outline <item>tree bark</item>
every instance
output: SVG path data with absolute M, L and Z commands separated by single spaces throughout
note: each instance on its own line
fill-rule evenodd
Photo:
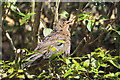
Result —
M 40 24 L 41 10 L 42 6 L 42 2 L 37 2 L 37 5 L 35 13 L 36 13 L 35 16 L 34 24 L 32 30 L 33 39 L 32 44 L 33 44 L 32 49 L 33 49 L 37 46 L 38 42 L 38 29 Z

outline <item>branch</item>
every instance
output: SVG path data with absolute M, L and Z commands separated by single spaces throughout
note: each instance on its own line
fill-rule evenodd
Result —
M 40 23 L 41 11 L 42 6 L 42 2 L 39 3 L 38 1 L 37 5 L 35 17 L 34 25 L 32 31 L 33 36 L 33 40 L 32 45 L 33 43 L 32 49 L 33 49 L 37 46 L 38 40 L 38 36 L 37 36 Z
M 100 38 L 104 35 L 105 31 L 106 33 L 109 28 L 109 24 L 104 30 L 95 40 L 91 41 L 91 38 L 89 38 L 82 49 L 82 50 L 79 54 L 80 57 L 81 55 L 85 50 L 88 46 L 94 43 Z M 92 33 L 91 34 L 90 32 L 89 37 L 91 37 Z
M 96 39 L 89 43 L 90 46 L 92 44 L 99 39 L 106 31 L 104 30 Z
M 12 39 L 7 31 L 5 32 L 6 36 L 10 42 L 12 47 L 14 51 L 15 54 L 17 51 L 17 49 L 16 49 L 12 40 Z
M 32 5 L 32 13 L 36 12 L 35 11 L 35 0 L 32 0 L 31 7 Z M 34 26 L 35 16 L 36 15 L 32 15 L 31 18 L 32 26 Z
M 2 25 L 3 28 L 2 29 L 8 39 L 11 44 L 12 47 L 14 51 L 14 53 L 17 53 L 17 50 L 14 45 L 13 41 L 8 32 L 4 30 L 4 28 L 3 24 Z M 3 21 L 4 23 L 4 21 L 10 10 L 11 4 L 10 5 L 10 6 L 8 10 L 4 15 L 3 13 Z M 3 4 L 3 6 L 4 6 L 4 5 Z M 5 9 L 6 9 L 6 8 L 5 7 Z
M 73 52 L 70 56 L 74 55 L 81 45 L 82 43 L 85 39 L 85 36 L 79 43 L 75 50 Z
M 85 9 L 89 4 L 89 2 L 84 8 L 83 7 L 84 4 L 82 1 L 80 4 L 79 2 L 79 7 L 77 13 L 76 11 L 76 15 L 77 15 L 83 12 Z M 75 27 L 76 27 L 78 23 L 77 24 L 78 17 L 75 17 L 75 21 L 70 32 L 72 34 L 75 29 Z M 81 9 L 83 8 L 83 10 Z
M 55 8 L 55 14 L 54 18 L 53 27 L 55 26 L 56 21 L 58 21 L 58 12 L 59 8 L 60 0 L 56 0 L 56 5 L 55 6 L 56 10 Z
M 89 41 L 90 43 L 92 33 L 91 33 L 87 36 L 87 40 L 85 44 L 82 49 L 82 51 L 80 51 L 79 56 L 81 56 L 81 55 L 85 50 L 88 45 L 89 47 Z

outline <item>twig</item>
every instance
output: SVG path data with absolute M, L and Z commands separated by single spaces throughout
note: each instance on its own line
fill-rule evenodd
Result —
M 18 49 L 16 49 L 12 40 L 12 39 L 7 31 L 5 32 L 6 36 L 10 42 L 13 49 L 16 54 L 17 50 Z
M 95 42 L 100 38 L 102 37 L 100 36 L 103 36 L 106 31 L 107 33 L 108 28 L 109 30 L 109 24 L 104 30 L 95 40 L 91 41 L 91 38 L 89 39 L 88 40 L 85 44 L 83 48 L 82 47 L 82 51 L 79 53 L 79 56 L 81 56 L 82 52 L 84 52 L 86 48 L 87 47 Z M 89 37 L 91 37 L 92 33 L 91 34 L 90 32 Z
M 78 23 L 77 24 L 78 17 L 75 17 L 75 21 L 72 27 L 72 30 L 70 31 L 71 35 L 75 29 L 75 27 L 76 27 Z M 76 15 L 80 14 L 81 12 L 81 8 L 82 10 L 83 3 L 79 3 L 79 9 L 78 7 L 79 12 L 78 10 Z
M 82 11 L 83 11 L 89 6 L 90 2 L 88 2 L 85 7 L 84 7 Z
M 70 56 L 74 55 L 81 45 L 82 43 L 85 39 L 85 36 L 79 43 L 75 50 L 73 52 Z
M 31 7 L 32 5 L 32 13 L 36 12 L 35 11 L 35 0 L 32 0 Z M 32 15 L 31 18 L 32 26 L 35 26 L 33 25 L 35 20 L 35 15 Z
M 72 30 L 70 31 L 71 35 L 75 29 L 75 27 L 76 27 L 78 23 L 77 24 L 78 17 L 75 17 L 75 21 L 72 27 Z
M 106 31 L 105 31 L 101 33 L 96 39 L 89 43 L 90 46 L 92 44 L 99 39 Z
M 82 31 L 85 37 L 87 37 L 88 40 L 88 36 L 86 35 L 88 35 L 86 31 L 86 27 L 83 23 L 83 21 L 79 21 L 81 22 Z
M 4 30 L 4 27 L 2 23 L 3 28 L 2 29 L 4 33 L 5 31 L 5 34 L 8 39 L 9 40 L 14 51 L 15 54 L 17 52 L 17 50 L 14 45 L 13 41 L 8 32 Z M 3 21 L 4 21 L 6 17 L 10 10 L 9 10 L 11 6 L 11 3 L 10 6 L 7 12 L 7 14 L 6 12 L 3 16 Z
M 78 10 L 77 12 L 76 16 L 77 15 L 83 12 L 86 8 L 86 6 L 87 8 L 90 3 L 87 4 L 84 8 L 83 7 L 83 3 L 79 3 L 79 9 L 78 7 L 79 12 Z M 78 17 L 75 17 L 75 21 L 72 27 L 72 29 L 70 33 L 72 34 L 75 29 L 75 27 L 76 27 L 78 23 L 77 24 Z M 83 9 L 83 10 L 82 11 L 82 7 Z
M 87 36 L 87 40 L 85 44 L 79 54 L 80 57 L 81 55 L 85 50 L 87 46 L 88 46 L 91 39 L 91 33 Z

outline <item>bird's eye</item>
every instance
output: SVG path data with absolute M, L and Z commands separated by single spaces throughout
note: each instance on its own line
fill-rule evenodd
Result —
M 62 21 L 61 24 L 64 24 L 64 21 Z
M 64 31 L 62 29 L 59 31 Z
M 57 43 L 57 46 L 59 46 L 63 45 L 63 43 L 59 43 L 61 42 Z

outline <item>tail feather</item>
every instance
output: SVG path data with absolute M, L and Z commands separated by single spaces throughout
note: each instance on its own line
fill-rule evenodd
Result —
M 22 67 L 23 69 L 28 66 L 30 65 L 39 58 L 42 57 L 43 54 L 36 53 L 34 54 L 27 59 L 30 59 L 32 61 L 29 61 L 23 64 Z

